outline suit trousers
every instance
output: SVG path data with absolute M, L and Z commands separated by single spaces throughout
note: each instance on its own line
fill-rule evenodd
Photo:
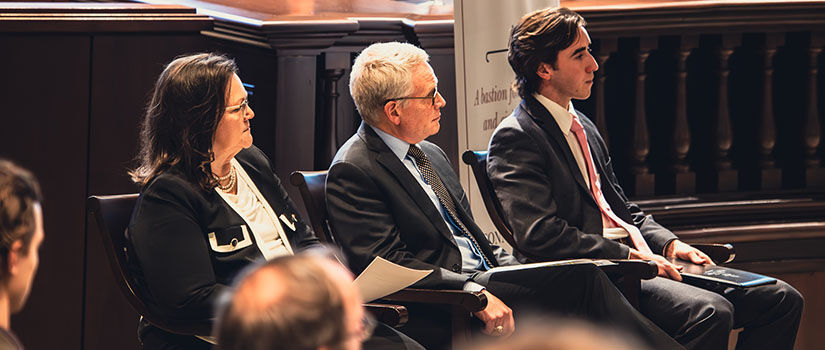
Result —
M 612 328 L 635 339 L 640 339 L 655 349 L 684 349 L 661 329 L 631 306 L 601 269 L 591 264 L 582 264 L 528 269 L 491 274 L 488 281 L 480 281 L 488 291 L 500 299 L 512 309 L 517 319 L 523 316 L 578 317 Z
M 743 327 L 737 342 L 737 349 L 793 349 L 803 307 L 803 299 L 799 292 L 786 283 L 780 280 L 775 284 L 748 288 L 728 288 L 711 291 L 661 277 L 657 277 L 651 280 L 642 281 L 640 299 L 640 311 L 688 349 L 717 350 L 727 349 L 730 330 Z

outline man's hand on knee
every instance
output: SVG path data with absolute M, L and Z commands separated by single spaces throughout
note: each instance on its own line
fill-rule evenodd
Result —
M 631 249 L 630 258 L 633 259 L 652 260 L 658 267 L 658 276 L 666 277 L 678 281 L 682 280 L 679 271 L 683 268 L 670 262 L 661 255 L 654 254 L 650 254 Z

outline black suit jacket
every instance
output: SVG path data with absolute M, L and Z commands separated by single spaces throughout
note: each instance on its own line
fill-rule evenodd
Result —
M 532 96 L 522 101 L 510 116 L 503 120 L 493 134 L 489 147 L 487 171 L 519 247 L 532 255 L 549 260 L 581 257 L 594 258 L 628 258 L 629 247 L 603 237 L 601 213 L 577 165 L 570 148 L 559 126 L 547 109 Z M 602 191 L 611 208 L 621 219 L 638 227 L 653 252 L 661 254 L 666 244 L 675 239 L 675 235 L 644 214 L 636 205 L 628 201 L 616 179 L 606 145 L 594 125 L 586 116 L 577 112 L 585 130 L 594 163 L 601 180 Z
M 433 203 L 414 177 L 371 127 L 362 123 L 357 132 L 340 148 L 330 166 L 326 186 L 326 197 L 331 226 L 338 242 L 350 260 L 351 269 L 358 274 L 377 256 L 414 269 L 432 269 L 433 273 L 417 283 L 414 287 L 460 289 L 473 276 L 461 275 L 462 260 L 459 249 L 448 226 Z M 444 152 L 437 146 L 424 140 L 419 145 L 428 158 L 450 194 L 458 205 L 458 214 L 480 245 L 484 253 L 494 264 L 501 265 L 517 264 L 515 258 L 500 247 L 490 244 L 480 229 L 474 222 L 466 195 Z
M 247 227 L 252 244 L 244 247 L 244 237 L 240 228 L 247 223 L 214 190 L 204 191 L 199 186 L 187 180 L 177 169 L 173 167 L 155 178 L 143 188 L 134 210 L 128 231 L 138 266 L 138 287 L 146 289 L 147 304 L 170 318 L 188 320 L 208 319 L 213 317 L 215 300 L 231 283 L 239 271 L 254 261 L 263 259 L 251 229 Z M 287 195 L 264 153 L 253 146 L 238 153 L 235 158 L 245 170 L 277 215 L 284 214 L 287 218 L 298 217 L 294 204 Z M 311 229 L 298 219 L 292 231 L 288 225 L 282 225 L 292 248 L 297 251 L 318 245 L 318 241 Z M 238 238 L 237 248 L 231 248 L 231 238 Z M 210 242 L 209 233 L 215 233 L 215 240 Z

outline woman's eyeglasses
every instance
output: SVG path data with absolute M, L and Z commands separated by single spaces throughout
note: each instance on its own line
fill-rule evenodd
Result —
M 245 112 L 247 111 L 246 110 L 249 106 L 249 101 L 248 99 L 244 99 L 242 103 L 238 105 L 226 107 L 226 111 L 227 110 L 231 113 L 236 113 L 243 110 Z

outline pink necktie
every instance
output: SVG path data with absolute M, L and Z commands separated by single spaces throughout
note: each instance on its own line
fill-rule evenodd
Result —
M 585 159 L 586 166 L 589 176 L 591 194 L 602 212 L 604 222 L 613 225 L 613 227 L 619 226 L 625 229 L 628 233 L 637 250 L 648 253 L 652 252 L 639 231 L 636 227 L 626 223 L 615 215 L 611 210 L 602 203 L 601 198 L 603 198 L 598 181 L 598 176 L 595 169 L 584 130 L 576 115 L 571 113 L 572 119 L 572 124 L 570 129 L 575 135 Z

